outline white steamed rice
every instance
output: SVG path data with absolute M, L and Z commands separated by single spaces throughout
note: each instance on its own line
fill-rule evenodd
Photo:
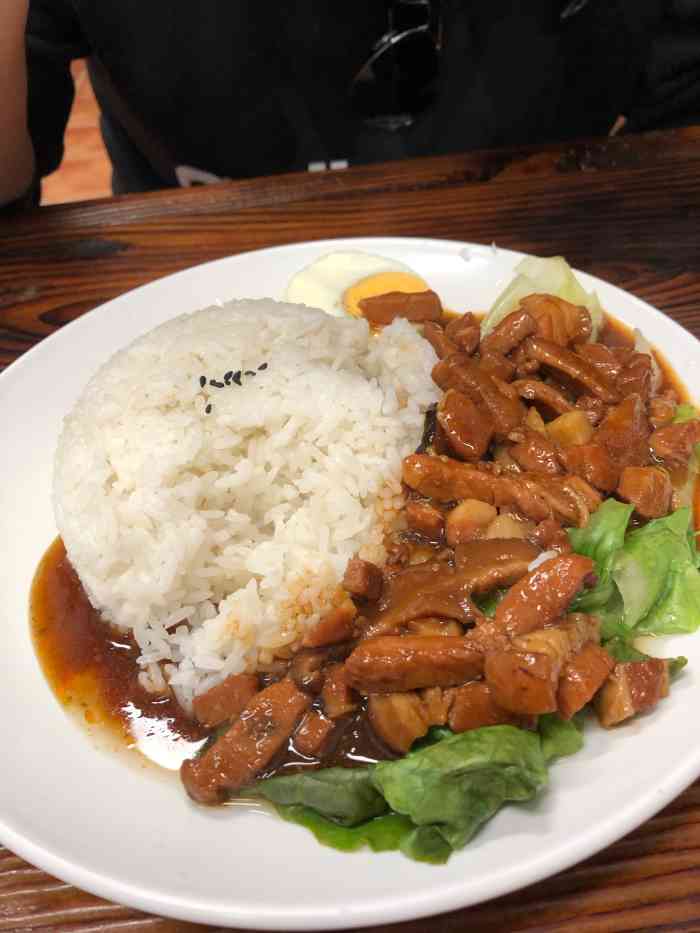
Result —
M 142 682 L 152 690 L 164 687 L 161 669 L 183 703 L 231 673 L 263 667 L 295 645 L 334 599 L 348 559 L 356 553 L 373 560 L 383 559 L 383 534 L 401 504 L 400 461 L 419 443 L 425 410 L 439 395 L 430 377 L 435 352 L 410 324 L 400 319 L 373 338 L 364 320 L 331 318 L 318 310 L 266 300 L 242 300 L 184 315 L 165 323 L 116 354 L 93 377 L 64 425 L 55 460 L 54 503 L 58 527 L 72 562 L 92 602 L 109 621 L 132 631 L 142 651 Z M 242 370 L 239 387 L 230 374 Z

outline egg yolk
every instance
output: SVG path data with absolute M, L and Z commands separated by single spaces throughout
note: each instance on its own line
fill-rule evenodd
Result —
M 390 271 L 372 275 L 362 279 L 352 285 L 343 293 L 342 302 L 345 310 L 350 316 L 363 317 L 362 312 L 359 306 L 359 302 L 364 299 L 393 292 L 413 293 L 426 291 L 430 288 L 427 283 L 417 275 L 396 271 Z

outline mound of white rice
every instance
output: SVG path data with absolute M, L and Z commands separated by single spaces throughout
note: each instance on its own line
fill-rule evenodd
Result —
M 231 673 L 263 667 L 295 644 L 336 597 L 347 560 L 358 551 L 367 559 L 383 559 L 383 531 L 401 502 L 400 461 L 420 440 L 425 409 L 438 397 L 429 373 L 436 360 L 433 350 L 411 325 L 400 320 L 373 338 L 364 320 L 332 318 L 315 309 L 263 300 L 243 300 L 177 317 L 137 340 L 98 370 L 65 422 L 55 460 L 54 501 L 57 524 L 71 560 L 94 606 L 110 621 L 133 632 L 142 650 L 143 682 L 156 690 L 163 686 L 161 667 L 183 703 Z

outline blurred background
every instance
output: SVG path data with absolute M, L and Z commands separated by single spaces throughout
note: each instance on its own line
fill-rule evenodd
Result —
M 99 127 L 99 109 L 89 79 L 85 60 L 75 60 L 71 67 L 75 84 L 75 98 L 65 137 L 65 156 L 59 169 L 42 181 L 42 205 L 55 204 L 111 196 L 111 166 L 105 150 Z

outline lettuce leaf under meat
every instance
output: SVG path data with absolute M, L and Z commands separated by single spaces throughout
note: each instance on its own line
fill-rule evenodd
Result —
M 333 767 L 323 769 L 302 771 L 292 775 L 272 777 L 243 790 L 241 796 L 262 796 L 278 805 L 299 805 L 310 808 L 326 817 L 346 826 L 353 826 L 386 813 L 388 807 L 385 799 L 375 787 L 369 769 Z
M 583 741 L 578 725 L 553 715 L 540 718 L 540 733 L 509 726 L 484 727 L 455 735 L 445 728 L 434 729 L 405 757 L 357 769 L 331 768 L 272 778 L 255 783 L 244 796 L 261 796 L 275 803 L 282 817 L 310 829 L 321 843 L 349 852 L 366 845 L 374 851 L 399 850 L 412 859 L 443 864 L 453 851 L 464 846 L 505 803 L 531 800 L 548 782 L 548 764 L 556 758 L 579 751 Z M 348 795 L 349 801 L 338 803 L 338 798 Z
M 585 528 L 568 528 L 568 535 L 572 547 L 576 552 L 589 557 L 595 561 L 598 580 L 596 586 L 580 595 L 572 608 L 576 611 L 595 613 L 600 616 L 605 630 L 607 616 L 609 616 L 608 627 L 617 625 L 620 620 L 622 608 L 613 576 L 614 564 L 624 545 L 626 530 L 634 507 L 609 498 L 593 514 Z

